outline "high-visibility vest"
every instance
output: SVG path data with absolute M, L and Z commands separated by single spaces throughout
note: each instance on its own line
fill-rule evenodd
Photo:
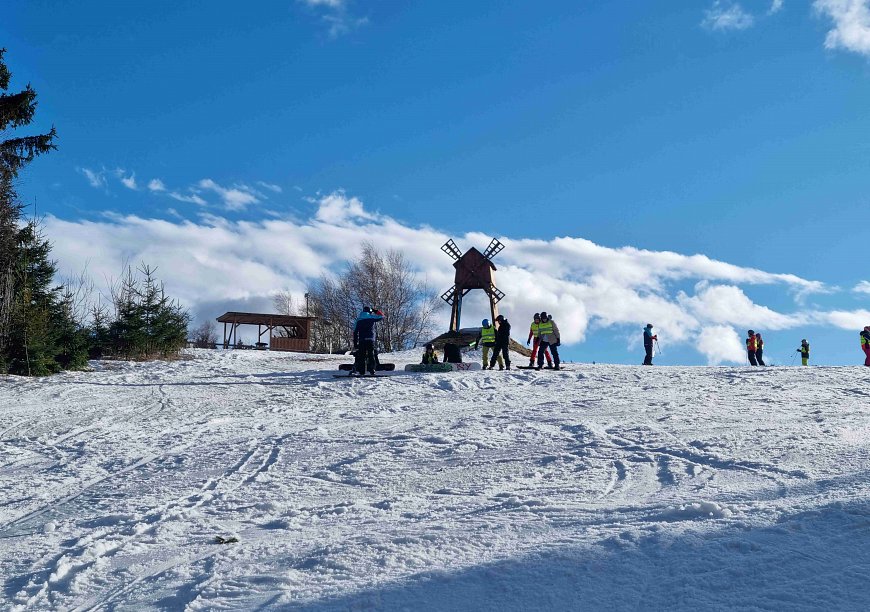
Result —
M 539 337 L 539 333 L 540 323 L 537 323 L 533 322 L 530 327 L 530 330 L 533 335 L 533 337 L 537 338 Z
M 481 327 L 481 341 L 484 343 L 491 343 L 495 342 L 496 331 L 494 325 L 489 327 Z
M 861 337 L 861 344 L 862 348 L 865 345 L 870 345 L 870 335 L 866 332 L 862 332 L 860 333 Z
M 801 351 L 802 357 L 808 357 L 810 352 L 810 347 L 808 343 L 806 344 L 801 346 Z
M 762 350 L 764 345 L 763 339 L 762 339 L 760 335 L 756 334 L 756 350 Z
M 539 324 L 538 331 L 540 336 L 544 336 L 553 334 L 554 330 L 552 321 L 548 320 L 549 321 L 543 322 L 543 321 Z

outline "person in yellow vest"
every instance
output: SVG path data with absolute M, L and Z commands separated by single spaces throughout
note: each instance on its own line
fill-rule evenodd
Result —
M 796 351 L 801 353 L 801 358 L 802 366 L 807 366 L 809 358 L 810 352 L 810 345 L 806 339 L 802 339 L 801 343 L 801 347 Z
M 533 317 L 533 321 L 530 326 L 529 335 L 527 341 L 527 347 L 534 338 L 531 353 L 529 367 L 534 367 L 536 358 L 540 343 L 540 337 L 539 330 L 541 322 L 540 315 L 539 313 L 535 313 Z M 549 368 L 552 368 L 553 364 L 549 349 L 544 352 Z
M 483 319 L 481 329 L 477 339 L 473 345 L 482 347 L 482 369 L 485 370 L 488 368 L 493 369 L 489 362 L 489 358 L 490 350 L 494 352 L 500 370 L 504 369 L 504 363 L 501 354 L 493 350 L 496 345 L 496 329 L 494 325 L 490 323 L 488 319 Z
M 425 346 L 425 350 L 421 360 L 421 364 L 426 365 L 433 365 L 439 363 L 439 358 L 433 344 L 427 343 Z
M 766 365 L 763 360 L 763 351 L 764 343 L 761 335 L 759 332 L 755 332 L 756 354 L 756 360 L 759 366 L 764 366 Z
M 560 343 L 560 333 L 558 327 L 551 317 L 545 312 L 540 313 L 541 322 L 539 328 L 540 343 L 538 353 L 536 370 L 542 369 L 544 360 L 544 355 L 548 348 L 551 350 L 554 362 L 554 370 L 560 370 L 560 359 L 557 348 Z
M 865 354 L 865 361 L 864 365 L 870 367 L 870 326 L 865 326 L 861 333 L 860 331 L 861 347 Z

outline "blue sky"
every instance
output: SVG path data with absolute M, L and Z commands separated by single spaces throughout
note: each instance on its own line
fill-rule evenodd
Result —
M 703 363 L 740 358 L 734 343 L 749 325 L 766 330 L 770 353 L 786 363 L 802 337 L 811 339 L 819 363 L 857 363 L 857 330 L 870 322 L 866 238 L 870 207 L 870 114 L 870 10 L 868 0 L 668 2 L 575 3 L 389 3 L 342 0 L 290 0 L 246 5 L 232 2 L 59 3 L 30 0 L 5 8 L 0 33 L 16 88 L 30 81 L 40 95 L 36 129 L 57 126 L 59 150 L 35 162 L 22 178 L 20 193 L 44 215 L 61 264 L 70 274 L 85 264 L 98 277 L 120 269 L 122 257 L 158 261 L 169 286 L 203 319 L 230 305 L 264 307 L 269 292 L 286 287 L 297 292 L 323 271 L 337 268 L 365 237 L 408 252 L 437 287 L 449 281 L 438 245 L 422 242 L 452 236 L 465 248 L 495 235 L 508 241 L 498 283 L 514 291 L 505 305 L 516 327 L 550 302 L 570 337 L 564 352 L 577 360 L 636 362 L 641 323 L 652 319 L 670 341 L 661 363 Z M 745 271 L 724 276 L 705 267 L 668 273 L 667 252 L 703 256 Z M 302 244 L 280 239 L 297 231 L 339 237 L 346 251 L 323 239 Z M 553 241 L 560 237 L 591 241 L 602 253 L 564 251 Z M 607 298 L 631 307 L 610 318 Z M 647 282 L 625 273 L 626 257 Z M 761 279 L 746 270 L 775 275 Z

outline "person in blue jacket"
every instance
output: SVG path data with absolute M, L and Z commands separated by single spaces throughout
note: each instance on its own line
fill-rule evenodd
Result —
M 653 326 L 650 322 L 644 329 L 643 333 L 643 337 L 645 352 L 645 357 L 643 365 L 653 365 L 652 361 L 653 355 L 653 342 L 657 340 L 657 336 L 652 333 Z
M 360 377 L 367 371 L 374 376 L 377 364 L 377 358 L 375 354 L 375 343 L 376 335 L 375 324 L 384 319 L 383 314 L 380 310 L 365 306 L 356 321 L 353 336 L 353 341 L 356 359 L 355 364 L 355 370 Z

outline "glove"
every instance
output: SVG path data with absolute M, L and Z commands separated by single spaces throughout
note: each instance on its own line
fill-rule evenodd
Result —
M 530 341 L 528 339 L 526 343 L 528 347 L 530 345 Z
M 474 348 L 478 347 L 476 342 L 471 342 L 473 343 L 469 344 L 469 347 Z
M 657 341 L 657 335 L 653 335 L 652 338 L 652 339 Z

